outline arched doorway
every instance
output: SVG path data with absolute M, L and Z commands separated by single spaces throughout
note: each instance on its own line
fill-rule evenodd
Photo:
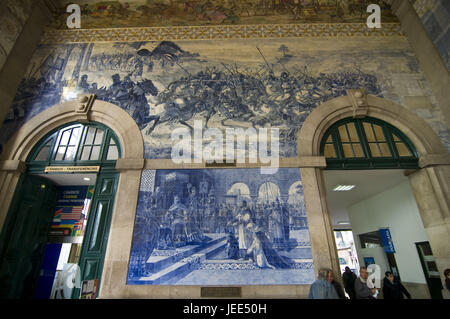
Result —
M 99 123 L 72 123 L 52 131 L 33 148 L 27 159 L 27 170 L 22 176 L 17 188 L 1 235 L 0 266 L 1 293 L 4 298 L 62 298 L 79 297 L 79 284 L 72 290 L 66 288 L 68 271 L 78 264 L 81 272 L 80 277 L 81 281 L 100 280 L 107 243 L 119 174 L 115 169 L 116 161 L 121 157 L 121 146 L 115 133 L 107 127 Z
M 312 236 L 313 255 L 318 266 L 327 266 L 333 268 L 339 278 L 340 271 L 333 231 L 333 223 L 330 213 L 330 206 L 327 196 L 328 190 L 324 178 L 324 169 L 334 164 L 341 165 L 341 170 L 350 163 L 364 165 L 357 170 L 381 168 L 384 164 L 386 168 L 393 169 L 392 164 L 399 168 L 410 160 L 411 170 L 406 171 L 407 180 L 432 249 L 438 271 L 441 277 L 447 263 L 449 250 L 442 245 L 449 238 L 448 223 L 445 219 L 448 209 L 449 156 L 442 142 L 426 122 L 413 113 L 393 102 L 365 94 L 363 90 L 349 90 L 347 95 L 332 100 L 316 108 L 308 117 L 302 127 L 298 141 L 298 149 L 299 157 L 317 158 L 318 164 L 301 168 L 308 219 L 316 218 L 321 221 L 315 226 L 323 229 L 323 236 Z M 379 119 L 405 136 L 415 148 L 416 159 L 412 156 L 404 162 L 400 155 L 396 158 L 389 157 L 389 163 L 383 163 L 383 152 L 390 149 L 390 143 L 395 144 L 403 140 L 398 134 L 389 141 L 375 139 L 370 141 L 374 144 L 369 146 L 367 133 L 363 131 L 367 152 L 351 145 L 357 140 L 352 141 L 351 128 L 344 126 L 341 130 L 345 131 L 347 140 L 336 149 L 333 139 L 333 134 L 328 135 L 330 127 L 339 121 L 360 119 L 362 125 L 354 124 L 356 129 L 364 130 L 364 120 L 372 118 L 372 124 Z M 338 163 L 342 156 L 346 152 L 353 155 Z M 315 246 L 320 247 L 321 254 L 315 251 Z M 352 170 L 347 170 L 346 175 L 355 169 L 354 165 Z M 366 159 L 366 154 L 372 155 Z M 328 247 L 328 253 L 323 247 Z M 369 150 L 374 147 L 373 153 Z M 414 164 L 419 169 L 414 169 Z M 328 155 L 328 159 L 323 155 Z
M 114 285 L 121 281 L 126 282 L 126 271 L 113 278 L 109 275 L 112 269 L 119 263 L 127 264 L 129 256 L 125 253 L 129 250 L 123 248 L 124 242 L 123 237 L 127 233 L 132 234 L 134 218 L 137 203 L 133 200 L 138 198 L 141 171 L 144 166 L 144 148 L 142 135 L 135 121 L 121 108 L 107 102 L 95 100 L 95 96 L 84 97 L 84 96 L 77 100 L 54 106 L 40 113 L 29 120 L 21 127 L 5 146 L 0 157 L 0 224 L 2 231 L 6 229 L 5 223 L 17 186 L 21 184 L 21 180 L 27 170 L 27 161 L 38 142 L 49 136 L 50 133 L 70 123 L 95 123 L 102 124 L 113 131 L 121 148 L 120 158 L 109 167 L 120 173 L 115 193 L 115 198 L 109 231 L 108 246 L 101 245 L 104 252 L 103 270 L 100 277 L 101 284 L 97 296 L 114 296 Z M 88 257 L 86 265 L 86 274 L 96 272 L 100 263 L 92 262 Z
M 280 201 L 281 195 L 279 187 L 275 183 L 271 182 L 264 182 L 264 183 L 260 185 L 258 192 L 258 201 L 262 203 L 268 204 L 269 203 L 275 203 L 276 201 Z
M 227 195 L 234 195 L 244 197 L 248 199 L 251 199 L 251 196 L 249 187 L 244 183 L 234 183 L 227 192 Z

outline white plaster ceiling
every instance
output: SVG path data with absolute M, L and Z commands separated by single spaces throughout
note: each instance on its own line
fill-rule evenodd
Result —
M 324 179 L 326 188 L 328 204 L 332 221 L 333 228 L 342 229 L 350 229 L 352 225 L 337 225 L 341 221 L 349 221 L 347 209 L 350 206 L 390 188 L 391 188 L 408 179 L 404 174 L 404 170 L 354 170 L 348 171 L 332 170 L 324 171 Z M 350 191 L 336 192 L 332 190 L 336 185 L 357 185 L 354 189 Z

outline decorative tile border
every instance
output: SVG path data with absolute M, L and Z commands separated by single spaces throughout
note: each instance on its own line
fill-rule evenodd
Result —
M 365 23 L 313 23 L 309 24 L 243 25 L 209 26 L 163 27 L 129 28 L 97 29 L 59 30 L 49 30 L 45 33 L 41 42 L 43 44 L 75 43 L 96 42 L 117 42 L 177 40 L 209 40 L 232 39 L 267 38 L 304 37 L 337 37 L 342 36 L 346 37 L 361 36 L 399 36 L 403 35 L 399 23 L 384 23 L 381 29 L 368 29 Z

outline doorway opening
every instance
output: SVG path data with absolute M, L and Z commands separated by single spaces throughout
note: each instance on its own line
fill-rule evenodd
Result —
M 38 277 L 35 288 L 34 297 L 40 299 L 66 299 L 71 298 L 74 288 L 80 285 L 80 279 L 77 274 L 83 240 L 89 218 L 89 214 L 94 193 L 97 178 L 97 174 L 57 174 L 46 176 L 40 173 L 39 176 L 46 179 L 54 184 L 58 192 L 58 196 L 53 216 L 49 230 Z
M 117 136 L 108 128 L 98 123 L 72 123 L 49 133 L 39 142 L 30 153 L 27 162 L 27 171 L 21 177 L 0 236 L 0 297 L 5 298 L 22 298 L 53 299 L 88 298 L 97 296 L 103 266 L 119 173 L 115 169 L 116 160 L 121 157 L 121 148 Z M 85 288 L 86 293 L 81 291 L 81 287 Z
M 380 274 L 377 288 L 382 288 L 385 271 L 391 271 L 397 279 L 401 281 L 414 298 L 424 298 L 437 297 L 430 292 L 436 289 L 430 285 L 421 265 L 421 260 L 416 248 L 416 242 L 427 242 L 428 240 L 417 204 L 407 176 L 411 171 L 418 168 L 418 157 L 414 146 L 404 134 L 394 127 L 380 120 L 372 118 L 355 119 L 347 118 L 337 122 L 329 128 L 322 139 L 321 152 L 327 159 L 327 168 L 323 173 L 329 209 L 335 236 L 341 266 L 346 266 L 351 262 L 351 258 L 345 258 L 344 254 L 350 254 L 351 250 L 343 246 L 350 246 L 342 236 L 351 232 L 353 236 L 347 235 L 347 241 L 351 244 L 353 238 L 357 261 L 354 265 L 348 265 L 358 276 L 360 267 L 375 264 L 379 266 Z

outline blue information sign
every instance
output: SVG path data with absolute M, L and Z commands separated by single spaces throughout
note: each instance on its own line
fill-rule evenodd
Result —
M 395 249 L 393 243 L 390 231 L 388 228 L 382 228 L 384 229 L 379 229 L 380 236 L 384 249 L 386 253 L 395 253 Z

